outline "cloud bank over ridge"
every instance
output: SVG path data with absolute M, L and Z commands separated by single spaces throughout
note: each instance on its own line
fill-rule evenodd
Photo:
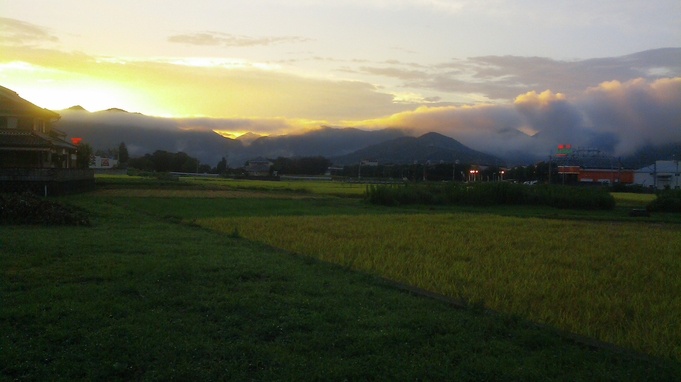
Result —
M 586 89 L 576 96 L 570 97 L 547 90 L 540 93 L 533 91 L 518 95 L 512 104 L 488 104 L 468 106 L 422 107 L 415 110 L 395 114 L 390 117 L 364 121 L 357 125 L 367 127 L 409 127 L 421 132 L 435 131 L 454 138 L 477 150 L 503 156 L 511 156 L 516 152 L 525 152 L 540 156 L 548 155 L 557 144 L 568 143 L 577 146 L 595 147 L 615 155 L 626 155 L 648 144 L 657 145 L 681 140 L 681 77 L 651 80 L 635 79 L 624 82 L 608 81 Z
M 368 130 L 395 128 L 414 136 L 433 131 L 451 137 L 476 150 L 501 157 L 513 163 L 532 157 L 545 158 L 558 144 L 569 143 L 576 147 L 595 147 L 613 155 L 624 156 L 648 145 L 658 145 L 681 141 L 681 77 L 654 80 L 636 79 L 624 82 L 608 81 L 583 90 L 579 95 L 571 97 L 548 90 L 540 92 L 532 91 L 517 95 L 513 103 L 431 107 L 425 106 L 379 118 L 336 124 L 335 128 L 352 127 Z M 166 130 L 208 133 L 215 131 L 229 137 L 229 132 L 251 132 L 266 135 L 300 134 L 321 126 L 312 121 L 278 118 L 161 118 L 128 113 L 112 112 L 87 113 L 63 110 L 63 121 L 69 121 L 106 123 L 112 126 L 135 126 L 149 134 Z M 142 155 L 142 151 L 132 153 Z

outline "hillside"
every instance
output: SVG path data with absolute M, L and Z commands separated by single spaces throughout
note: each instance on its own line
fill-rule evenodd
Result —
M 313 130 L 300 134 L 261 137 L 253 141 L 234 155 L 243 161 L 260 156 L 269 158 L 284 157 L 295 157 L 318 156 L 331 157 L 345 155 L 354 152 L 370 145 L 405 136 L 405 131 L 398 129 L 388 129 L 368 131 L 352 128 L 334 128 L 326 126 L 319 129 Z
M 121 142 L 125 142 L 131 157 L 139 156 L 159 150 L 174 152 L 182 151 L 204 163 L 214 166 L 224 157 L 233 152 L 240 150 L 242 146 L 241 142 L 224 137 L 209 129 L 191 129 L 181 128 L 179 122 L 173 119 L 152 117 L 136 113 L 129 113 L 120 109 L 112 109 L 96 112 L 89 112 L 81 107 L 73 107 L 69 109 L 59 111 L 62 117 L 55 126 L 66 133 L 70 137 L 79 137 L 96 149 L 104 149 L 117 147 Z
M 369 146 L 346 155 L 331 158 L 335 164 L 344 165 L 358 162 L 364 159 L 373 159 L 381 163 L 403 163 L 424 162 L 428 161 L 435 162 L 443 161 L 448 162 L 459 161 L 465 163 L 471 163 L 495 165 L 504 165 L 505 161 L 497 157 L 474 150 L 462 144 L 456 140 L 437 133 L 431 132 L 418 137 L 400 137 L 387 141 Z

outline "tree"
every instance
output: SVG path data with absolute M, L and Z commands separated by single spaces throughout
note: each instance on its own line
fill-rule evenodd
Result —
M 81 142 L 77 147 L 76 164 L 77 168 L 85 169 L 89 168 L 91 157 L 93 154 L 93 149 L 89 144 Z
M 219 174 L 226 174 L 227 172 L 227 161 L 225 157 L 222 157 L 221 161 L 219 162 L 218 163 L 216 167 L 216 172 Z
M 184 152 L 172 153 L 162 150 L 157 150 L 152 154 L 146 154 L 141 158 L 134 158 L 129 160 L 129 167 L 147 171 L 166 172 L 182 172 L 193 173 L 199 170 L 199 160 L 191 157 Z
M 124 142 L 121 142 L 118 149 L 119 158 L 119 163 L 127 163 L 129 159 L 129 154 L 127 148 L 127 147 Z
M 329 159 L 319 156 L 314 157 L 290 158 L 279 157 L 273 161 L 273 164 L 271 168 L 272 171 L 276 171 L 280 174 L 293 175 L 315 175 L 324 174 L 331 163 Z

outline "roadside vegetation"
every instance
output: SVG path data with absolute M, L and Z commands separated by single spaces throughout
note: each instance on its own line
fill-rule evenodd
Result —
M 433 204 L 438 205 L 449 204 L 483 206 L 490 205 L 540 205 L 566 209 L 608 210 L 615 208 L 615 200 L 606 187 L 575 187 L 551 185 L 537 185 L 531 186 L 520 184 L 501 182 L 458 183 L 445 183 L 412 184 L 400 185 L 368 185 L 366 189 L 366 197 L 369 202 L 382 205 Z
M 86 213 L 64 205 L 58 202 L 43 199 L 29 192 L 19 194 L 0 195 L 0 225 L 19 225 L 23 224 L 44 225 L 79 225 L 86 226 L 90 225 L 89 217 Z
M 681 190 L 677 189 L 675 190 L 665 190 L 659 193 L 656 199 L 652 200 L 647 206 L 648 211 L 663 212 L 681 213 Z

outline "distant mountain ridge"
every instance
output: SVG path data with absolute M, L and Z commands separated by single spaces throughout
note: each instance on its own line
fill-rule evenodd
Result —
M 306 132 L 302 134 L 274 136 L 263 136 L 253 141 L 238 154 L 239 158 L 246 160 L 260 156 L 269 158 L 284 157 L 298 157 L 323 156 L 328 158 L 348 154 L 367 146 L 406 135 L 406 131 L 399 129 L 387 129 L 367 131 L 354 128 L 335 128 L 324 126 L 324 127 Z
M 233 139 L 235 139 L 239 141 L 246 146 L 251 144 L 254 141 L 262 137 L 261 135 L 253 133 L 254 132 L 248 132 L 246 133 L 241 135 Z
M 138 113 L 130 113 L 121 109 L 113 108 L 91 113 L 78 105 L 70 108 L 59 111 L 62 117 L 56 126 L 72 137 L 79 137 L 96 149 L 116 148 L 121 142 L 125 142 L 131 156 L 139 156 L 159 150 L 175 152 L 182 151 L 213 167 L 225 156 L 232 167 L 240 167 L 248 160 L 258 157 L 277 158 L 277 157 L 336 156 L 347 154 L 369 145 L 406 135 L 407 131 L 399 129 L 388 129 L 368 131 L 354 128 L 335 128 L 326 126 L 300 134 L 275 136 L 262 136 L 252 133 L 233 139 L 221 135 L 208 128 L 198 129 L 186 129 L 180 120 L 148 116 Z
M 469 148 L 455 139 L 436 133 L 428 133 L 416 138 L 413 130 L 392 128 L 377 130 L 363 130 L 355 128 L 339 128 L 326 126 L 300 134 L 273 136 L 260 136 L 254 133 L 248 133 L 234 139 L 215 133 L 211 128 L 219 130 L 221 126 L 190 128 L 192 121 L 147 116 L 139 113 L 131 113 L 115 108 L 90 113 L 79 105 L 59 111 L 62 118 L 55 125 L 70 137 L 79 137 L 96 149 L 116 148 L 121 142 L 125 142 L 131 156 L 139 156 L 159 150 L 174 152 L 182 151 L 214 167 L 223 157 L 227 157 L 230 167 L 240 167 L 248 160 L 259 157 L 271 158 L 288 157 L 324 156 L 339 165 L 356 163 L 364 159 L 375 159 L 382 163 L 400 163 L 452 161 L 458 160 L 463 163 L 493 164 L 500 165 L 506 163 L 512 165 L 527 164 L 546 159 L 521 151 L 506 151 L 502 158 Z M 679 159 L 681 155 L 681 143 L 671 143 L 664 145 L 643 147 L 635 153 L 621 158 L 624 166 L 630 168 L 638 168 L 652 164 L 657 159 Z M 510 139 L 522 133 L 501 130 Z
M 417 137 L 403 136 L 377 144 L 371 145 L 347 155 L 329 158 L 335 163 L 345 165 L 358 162 L 364 159 L 371 159 L 376 160 L 380 163 L 389 163 L 400 164 L 418 162 L 453 162 L 458 160 L 463 163 L 470 163 L 503 166 L 505 162 L 501 158 L 471 149 L 454 139 L 435 132 L 431 132 Z
M 681 142 L 677 142 L 658 146 L 647 145 L 641 148 L 634 153 L 621 158 L 621 162 L 624 167 L 637 169 L 645 167 L 655 163 L 656 160 L 681 160 Z
M 82 141 L 89 144 L 95 149 L 105 149 L 117 147 L 121 142 L 125 142 L 131 157 L 139 156 L 159 150 L 174 152 L 182 151 L 204 163 L 214 166 L 224 157 L 228 156 L 230 152 L 238 150 L 243 146 L 240 142 L 226 138 L 210 130 L 189 130 L 180 128 L 178 122 L 172 119 L 151 117 L 136 113 L 130 113 L 116 108 L 95 112 L 90 112 L 80 107 L 74 107 L 59 111 L 61 118 L 56 124 L 57 128 L 63 131 L 70 137 L 81 137 Z

